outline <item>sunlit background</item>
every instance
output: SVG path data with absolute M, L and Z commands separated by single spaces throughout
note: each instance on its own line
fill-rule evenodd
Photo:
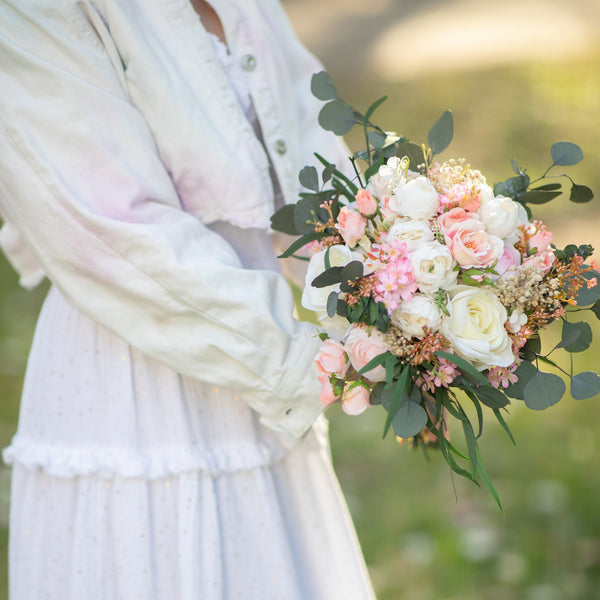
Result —
M 549 148 L 554 141 L 569 139 L 581 145 L 586 159 L 578 166 L 565 169 L 577 182 L 591 186 L 599 198 L 589 205 L 577 205 L 558 199 L 535 212 L 554 231 L 557 244 L 589 242 L 600 248 L 600 40 L 597 32 L 600 21 L 600 1 L 584 0 L 569 3 L 556 0 L 288 0 L 283 2 L 302 40 L 325 63 L 343 98 L 361 110 L 382 95 L 390 96 L 374 117 L 377 123 L 419 142 L 447 107 L 454 112 L 456 138 L 442 157 L 463 157 L 485 173 L 490 183 L 510 177 L 510 158 L 515 158 L 533 174 L 541 174 L 551 163 Z M 335 406 L 330 412 L 334 459 L 380 600 L 575 600 L 600 597 L 600 398 L 577 402 L 566 396 L 560 404 L 542 413 L 532 412 L 516 401 L 508 420 L 519 445 L 513 446 L 494 420 L 487 421 L 481 446 L 483 457 L 504 504 L 504 516 L 485 491 L 452 476 L 440 457 L 433 454 L 428 458 L 399 446 L 392 439 L 380 440 L 384 417 L 376 408 L 361 418 L 345 417 Z M 36 315 L 46 290 L 30 293 L 20 290 L 9 266 L 2 260 L 0 270 L 0 445 L 6 446 L 15 431 L 22 377 Z M 9 470 L 0 468 L 0 598 L 5 597 Z M 598 343 L 585 359 L 576 359 L 576 371 L 598 368 Z M 348 142 L 356 149 L 360 139 L 349 135 Z M 597 334 L 598 320 L 588 320 Z

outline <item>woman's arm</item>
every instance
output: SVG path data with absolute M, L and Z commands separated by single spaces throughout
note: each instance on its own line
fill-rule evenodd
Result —
M 299 437 L 322 410 L 312 372 L 312 360 L 317 344 L 312 327 L 292 318 L 292 297 L 286 281 L 277 273 L 244 270 L 230 245 L 180 208 L 178 197 L 141 114 L 131 105 L 110 60 L 98 46 L 70 31 L 71 24 L 48 17 L 48 27 L 29 22 L 29 15 L 0 4 L 0 61 L 4 66 L 0 84 L 4 97 L 0 120 L 0 201 L 4 215 L 16 226 L 48 276 L 74 306 L 145 353 L 181 373 L 209 384 L 232 388 L 269 423 Z

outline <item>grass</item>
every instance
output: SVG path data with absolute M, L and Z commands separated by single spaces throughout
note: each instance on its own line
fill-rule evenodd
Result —
M 380 600 L 575 600 L 596 597 L 600 582 L 600 475 L 598 470 L 600 405 L 597 399 L 579 402 L 566 398 L 558 405 L 540 414 L 530 411 L 517 401 L 512 408 L 509 423 L 518 442 L 515 448 L 492 418 L 486 424 L 480 450 L 504 504 L 503 515 L 485 491 L 451 475 L 439 455 L 432 453 L 427 461 L 422 454 L 398 446 L 392 438 L 380 441 L 383 419 L 377 408 L 360 418 L 348 418 L 335 407 L 330 411 L 332 444 L 337 470 L 349 503 Z M 385 93 L 391 97 L 376 114 L 376 122 L 419 141 L 424 140 L 429 127 L 447 107 L 455 110 L 455 140 L 443 156 L 464 156 L 493 182 L 510 176 L 510 159 L 515 157 L 533 173 L 541 173 L 550 164 L 549 147 L 553 141 L 568 138 L 582 145 L 586 160 L 568 172 L 600 194 L 600 147 L 596 135 L 600 131 L 598 54 L 565 64 L 535 64 L 463 74 L 431 76 L 398 85 L 364 79 L 359 89 L 355 82 L 336 78 L 341 95 L 361 109 Z M 0 263 L 0 441 L 5 447 L 15 430 L 22 375 L 35 319 L 44 291 L 31 294 L 18 289 L 16 279 L 5 262 Z M 583 243 L 587 234 L 600 241 L 595 229 L 600 203 L 584 207 L 557 200 L 537 213 L 556 233 L 573 221 L 587 226 L 577 241 Z M 6 587 L 6 528 L 0 530 L 0 598 Z M 593 369 L 597 345 L 586 362 L 579 358 L 577 369 Z M 3 485 L 0 496 L 5 524 L 7 485 Z M 358 139 L 351 135 L 350 144 L 357 145 Z M 597 321 L 591 321 L 597 334 Z

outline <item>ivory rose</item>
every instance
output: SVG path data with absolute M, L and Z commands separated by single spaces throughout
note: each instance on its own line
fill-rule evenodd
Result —
M 307 309 L 325 313 L 327 306 L 327 299 L 331 291 L 339 290 L 339 285 L 333 285 L 322 288 L 313 287 L 311 283 L 315 278 L 326 270 L 325 265 L 325 250 L 313 254 L 308 265 L 303 293 L 301 303 Z M 353 260 L 355 257 L 349 248 L 343 245 L 334 245 L 329 250 L 329 259 L 331 266 L 344 266 Z
M 400 328 L 405 336 L 421 338 L 425 335 L 425 327 L 431 332 L 436 332 L 439 328 L 441 324 L 441 315 L 432 298 L 424 294 L 415 294 L 410 300 L 402 301 L 398 307 L 391 313 L 391 320 L 393 324 Z
M 354 247 L 365 234 L 366 226 L 367 223 L 364 217 L 358 212 L 345 206 L 341 209 L 337 218 L 336 228 L 340 233 L 346 244 L 350 247 Z
M 515 359 L 512 349 L 512 344 L 505 328 L 507 314 L 504 307 L 493 293 L 487 288 L 458 285 L 448 291 L 449 298 L 448 309 L 451 315 L 442 322 L 440 331 L 451 343 L 456 354 L 468 360 L 480 371 L 496 366 L 503 367 L 511 366 Z
M 355 196 L 357 208 L 361 214 L 367 217 L 371 216 L 375 214 L 377 209 L 377 205 L 376 201 L 371 192 L 365 189 L 360 188 Z
M 399 215 L 415 219 L 428 219 L 434 216 L 437 212 L 439 208 L 439 195 L 432 183 L 427 177 L 419 176 L 411 180 L 401 179 L 394 191 L 389 202 L 389 207 Z
M 319 373 L 327 375 L 334 374 L 343 377 L 347 372 L 349 365 L 343 345 L 335 340 L 326 339 L 321 346 L 319 351 L 315 358 L 315 365 Z
M 454 270 L 455 263 L 449 248 L 435 240 L 422 245 L 415 250 L 409 255 L 409 259 L 412 265 L 414 276 L 420 291 L 432 293 L 440 289 L 446 289 L 454 285 L 456 281 L 458 272 Z
M 404 169 L 402 161 L 397 157 L 391 157 L 385 165 L 380 166 L 378 172 L 370 178 L 367 188 L 370 191 L 377 197 L 382 200 L 384 196 L 390 196 L 398 184 L 404 173 Z
M 424 243 L 432 241 L 434 236 L 428 222 L 423 220 L 405 219 L 397 219 L 392 226 L 389 231 L 386 238 L 386 243 L 391 244 L 394 239 L 405 243 L 408 251 L 412 251 Z
M 342 410 L 349 415 L 358 415 L 365 411 L 370 405 L 370 393 L 368 389 L 359 383 L 348 383 L 345 388 L 342 395 Z
M 385 343 L 385 335 L 373 328 L 367 328 L 358 326 L 354 326 L 350 330 L 345 342 L 345 349 L 353 367 L 357 372 L 361 369 L 377 356 L 383 353 L 387 350 Z M 380 365 L 363 374 L 366 378 L 373 382 L 380 381 L 384 381 L 386 376 L 384 367 Z
M 510 198 L 502 196 L 496 196 L 480 206 L 478 213 L 487 232 L 500 238 L 505 239 L 514 234 L 519 222 L 519 204 Z

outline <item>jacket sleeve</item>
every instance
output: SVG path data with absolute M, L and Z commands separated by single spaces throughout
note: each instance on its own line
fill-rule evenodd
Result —
M 3 104 L 0 114 L 0 211 L 14 225 L 45 272 L 72 305 L 149 356 L 188 376 L 208 384 L 236 389 L 244 401 L 260 413 L 265 424 L 299 438 L 322 410 L 311 364 L 318 344 L 313 327 L 292 318 L 293 299 L 286 280 L 276 272 L 244 270 L 230 245 L 180 208 L 178 197 L 143 118 L 129 102 L 109 59 L 84 39 L 55 30 L 44 32 L 15 13 L 0 6 L 0 55 Z

